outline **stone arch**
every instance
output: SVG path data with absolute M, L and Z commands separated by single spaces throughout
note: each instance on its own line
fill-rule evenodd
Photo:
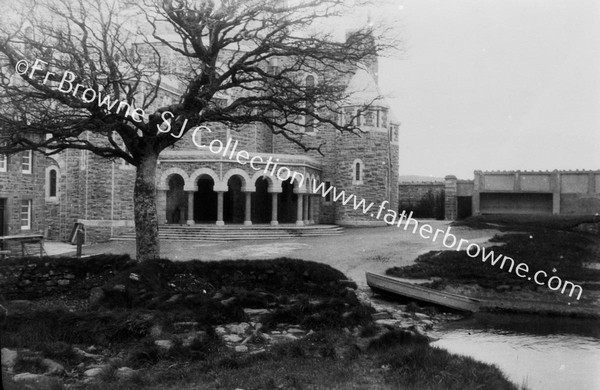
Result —
M 182 177 L 184 181 L 184 190 L 187 190 L 189 183 L 189 177 L 186 172 L 182 169 L 177 167 L 173 167 L 168 169 L 161 174 L 158 186 L 158 190 L 169 190 L 169 179 L 174 173 Z
M 236 175 L 241 177 L 242 181 L 242 192 L 254 192 L 255 190 L 254 183 L 250 177 L 247 172 L 239 168 L 234 168 L 227 171 L 220 183 L 224 188 L 227 188 L 227 184 L 230 178 Z
M 215 188 L 220 182 L 219 178 L 216 172 L 209 168 L 199 168 L 193 172 L 190 176 L 189 180 L 186 184 L 185 191 L 197 191 L 198 189 L 197 181 L 199 177 L 203 175 L 207 175 L 211 177 L 214 183 Z
M 296 170 L 291 170 L 292 174 L 288 179 L 288 180 L 293 178 L 294 179 L 290 182 L 293 184 L 293 192 L 296 194 L 305 194 L 307 191 L 308 185 L 307 187 L 308 179 L 308 174 L 306 171 L 302 172 L 294 171 Z M 303 179 L 302 184 L 302 186 L 300 186 L 300 182 L 294 174 L 294 172 L 298 172 L 297 173 L 302 175 Z
M 266 179 L 269 183 L 269 192 L 271 193 L 275 192 L 276 193 L 280 193 L 281 191 L 281 181 L 274 177 L 270 175 L 268 175 L 262 171 L 258 171 L 252 176 L 251 181 L 252 185 L 255 185 L 256 181 L 260 178 Z

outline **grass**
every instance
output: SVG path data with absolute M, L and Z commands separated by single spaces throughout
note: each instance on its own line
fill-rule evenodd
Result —
M 354 344 L 354 339 L 341 332 L 324 331 L 316 333 L 303 340 L 278 346 L 267 353 L 253 356 L 241 355 L 219 356 L 206 362 L 194 363 L 167 364 L 163 362 L 127 381 L 117 381 L 114 377 L 84 388 L 93 390 L 176 389 L 225 389 L 242 388 L 246 390 L 259 389 L 475 389 L 487 388 L 502 389 L 518 389 L 515 385 L 509 382 L 497 368 L 468 358 L 455 356 L 441 349 L 429 347 L 425 338 L 411 336 L 407 331 L 397 331 L 386 334 L 382 339 L 371 343 L 370 347 L 362 353 Z
M 549 275 L 557 274 L 564 280 L 583 282 L 593 282 L 585 288 L 594 288 L 596 282 L 600 282 L 600 270 L 585 268 L 585 263 L 595 263 L 599 262 L 600 238 L 594 235 L 575 231 L 576 226 L 584 222 L 589 222 L 590 218 L 570 217 L 497 216 L 480 216 L 461 221 L 461 225 L 477 228 L 498 228 L 509 233 L 494 236 L 491 241 L 500 244 L 485 250 L 515 258 L 515 263 L 524 262 L 528 265 L 530 271 L 544 270 Z M 501 285 L 509 285 L 535 289 L 538 286 L 525 278 L 519 278 L 515 274 L 483 262 L 478 258 L 471 258 L 463 251 L 435 251 L 423 255 L 416 259 L 415 264 L 407 267 L 396 267 L 387 270 L 387 274 L 404 277 L 418 278 L 439 277 L 443 278 L 442 287 L 445 283 L 478 284 L 485 288 L 494 288 Z
M 393 332 L 371 342 L 368 348 L 357 346 L 358 337 L 375 337 L 383 332 L 371 320 L 372 309 L 362 304 L 339 271 L 323 264 L 289 259 L 280 259 L 267 261 L 171 262 L 167 260 L 138 264 L 123 259 L 128 265 L 120 269 L 107 258 L 108 266 L 117 273 L 103 273 L 104 267 L 98 264 L 98 274 L 103 275 L 106 295 L 98 306 L 75 312 L 50 307 L 31 311 L 12 311 L 0 325 L 0 342 L 3 347 L 36 350 L 39 358 L 51 358 L 64 365 L 68 372 L 78 372 L 77 365 L 92 361 L 75 353 L 73 347 L 85 348 L 94 345 L 99 353 L 106 357 L 118 357 L 117 362 L 92 383 L 68 382 L 69 389 L 246 389 L 394 389 L 399 387 L 411 389 L 474 389 L 485 388 L 516 389 L 497 368 L 429 347 L 427 338 L 404 331 Z M 250 320 L 242 310 L 246 307 L 271 309 L 260 320 L 266 331 L 280 323 L 299 324 L 316 332 L 300 340 L 274 346 L 259 354 L 241 354 L 231 351 L 214 332 L 215 325 Z M 207 335 L 185 348 L 179 341 L 167 352 L 155 346 L 150 330 L 159 325 L 168 333 L 179 321 L 195 321 Z M 119 379 L 116 370 L 121 365 L 138 370 L 130 379 Z M 36 373 L 35 360 L 19 362 L 19 367 Z M 4 388 L 17 389 L 17 385 L 8 380 Z

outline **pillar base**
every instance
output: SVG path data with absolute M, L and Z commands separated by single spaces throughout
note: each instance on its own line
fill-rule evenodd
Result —
M 193 220 L 188 220 L 187 222 L 187 226 L 188 225 L 190 226 L 195 225 L 195 221 Z
M 216 221 L 216 226 L 223 226 L 225 225 L 224 221 Z
M 302 221 L 304 222 L 304 225 L 308 225 L 311 223 L 309 222 L 311 221 L 307 220 Z
M 270 225 L 274 226 L 278 226 L 279 222 L 278 224 L 278 221 L 272 221 L 271 220 Z
M 245 221 L 242 223 L 246 226 L 251 226 L 252 224 L 252 222 L 250 221 Z
M 304 222 L 302 221 L 296 221 L 296 226 L 304 226 Z

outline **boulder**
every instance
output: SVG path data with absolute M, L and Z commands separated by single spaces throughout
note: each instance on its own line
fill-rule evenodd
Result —
M 64 366 L 50 359 L 46 358 L 40 361 L 40 365 L 45 368 L 46 368 L 46 374 L 51 375 L 59 375 L 64 374 L 65 370 Z
M 14 366 L 15 366 L 18 356 L 18 352 L 7 348 L 2 348 L 0 352 L 1 356 L 1 366 L 7 370 L 8 372 L 12 372 Z
M 136 370 L 134 370 L 128 367 L 120 367 L 116 372 L 116 374 L 117 378 L 122 379 L 129 379 L 133 377 L 136 373 Z
M 105 367 L 95 367 L 93 368 L 88 369 L 84 372 L 84 376 L 89 377 L 95 377 L 101 374 L 105 369 Z
M 23 385 L 25 389 L 32 388 L 45 389 L 60 388 L 60 381 L 56 378 L 55 378 L 40 374 L 25 373 L 21 373 L 16 375 L 11 379 L 15 382 L 19 383 Z
M 174 346 L 174 342 L 170 340 L 155 340 L 155 345 L 159 347 L 161 349 L 167 351 L 173 348 Z

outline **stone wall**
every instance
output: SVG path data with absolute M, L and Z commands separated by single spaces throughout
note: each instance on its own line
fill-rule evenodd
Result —
M 58 260 L 54 258 L 24 258 L 7 261 L 0 263 L 0 297 L 7 299 L 39 299 L 49 293 L 67 293 L 72 296 L 77 295 L 82 298 L 88 298 L 90 288 L 102 286 L 106 277 L 132 265 L 131 259 L 127 256 L 102 255 L 89 258 L 76 259 L 72 258 Z M 104 277 L 97 277 L 101 273 Z
M 446 219 L 456 219 L 457 215 L 454 209 L 457 203 L 457 197 L 465 197 L 472 196 L 472 215 L 485 214 L 532 214 L 593 215 L 600 212 L 600 170 L 556 171 L 475 171 L 473 181 L 461 181 L 452 176 L 446 177 L 446 205 L 450 207 L 447 211 Z
M 32 153 L 32 164 L 31 173 L 24 173 L 22 167 L 23 156 L 26 152 L 20 152 L 7 157 L 6 172 L 0 172 L 0 197 L 4 207 L 2 218 L 2 233 L 6 235 L 27 234 L 38 234 L 49 235 L 48 227 L 52 225 L 49 221 L 58 216 L 58 198 L 48 202 L 46 195 L 46 168 L 53 166 L 58 168 L 55 161 L 38 153 Z M 21 225 L 21 208 L 23 200 L 31 200 L 31 225 L 29 229 L 23 229 Z M 55 232 L 51 229 L 51 235 Z
M 398 201 L 400 205 L 415 204 L 431 191 L 434 195 L 438 195 L 443 191 L 445 186 L 443 182 L 401 182 L 398 186 Z

